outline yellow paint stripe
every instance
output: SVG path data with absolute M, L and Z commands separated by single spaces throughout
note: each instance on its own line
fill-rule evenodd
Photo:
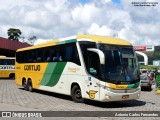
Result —
M 44 47 L 56 45 L 57 42 L 59 42 L 59 40 L 51 40 L 51 41 L 40 44 L 33 46 L 20 49 L 17 50 L 17 52 L 26 50 L 39 48 Z
M 131 43 L 127 41 L 121 39 L 110 37 L 105 36 L 91 35 L 77 35 L 77 39 L 80 39 L 85 38 L 83 39 L 87 38 L 85 39 L 91 39 L 96 42 L 109 44 L 122 45 L 131 45 Z
M 110 83 L 106 83 L 107 86 L 113 89 L 121 90 L 126 89 L 129 89 L 127 87 L 129 86 L 127 85 L 118 85 Z

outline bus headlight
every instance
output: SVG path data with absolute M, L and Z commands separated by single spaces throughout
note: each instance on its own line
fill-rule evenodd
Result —
M 105 86 L 102 87 L 102 88 L 108 91 L 111 91 L 109 87 Z

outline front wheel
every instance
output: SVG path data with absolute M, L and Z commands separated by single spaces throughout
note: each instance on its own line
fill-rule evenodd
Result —
M 81 90 L 79 86 L 78 85 L 74 85 L 71 90 L 71 96 L 73 101 L 79 103 L 83 103 L 84 101 L 84 99 L 82 97 Z

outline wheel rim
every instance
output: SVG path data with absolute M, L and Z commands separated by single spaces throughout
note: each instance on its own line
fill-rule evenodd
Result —
M 26 80 L 23 84 L 24 89 L 26 86 Z
M 30 83 L 28 89 L 29 87 L 29 91 L 33 90 L 32 89 L 32 85 Z
M 82 98 L 81 94 L 81 90 L 80 89 L 76 89 L 74 94 L 76 99 L 81 99 Z
M 31 86 L 29 84 L 29 92 L 31 90 Z

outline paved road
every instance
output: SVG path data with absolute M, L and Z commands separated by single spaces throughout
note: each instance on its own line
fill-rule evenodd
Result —
M 87 100 L 83 103 L 75 103 L 72 101 L 70 96 L 59 95 L 59 94 L 41 91 L 37 91 L 30 93 L 32 92 L 25 91 L 20 87 L 16 85 L 14 80 L 4 80 L 0 79 L 0 111 L 160 111 L 160 95 L 157 95 L 155 91 L 154 90 L 150 91 L 143 91 L 141 92 L 141 96 L 139 100 L 126 101 L 122 102 L 115 102 L 103 103 Z M 99 117 L 101 118 L 83 118 L 84 119 L 107 119 L 109 118 L 104 117 Z M 119 120 L 122 119 L 135 119 L 133 118 L 123 118 L 117 117 L 119 118 L 115 118 Z M 160 118 L 149 118 L 152 119 L 156 119 L 158 120 Z M 54 119 L 61 119 L 58 117 Z M 0 118 L 1 119 L 6 119 L 4 118 Z M 82 119 L 82 118 L 78 118 L 78 119 Z M 114 118 L 110 118 L 109 119 L 113 119 Z M 50 119 L 52 118 L 47 118 Z M 65 119 L 67 118 L 62 118 Z M 145 118 L 140 118 L 143 119 Z

